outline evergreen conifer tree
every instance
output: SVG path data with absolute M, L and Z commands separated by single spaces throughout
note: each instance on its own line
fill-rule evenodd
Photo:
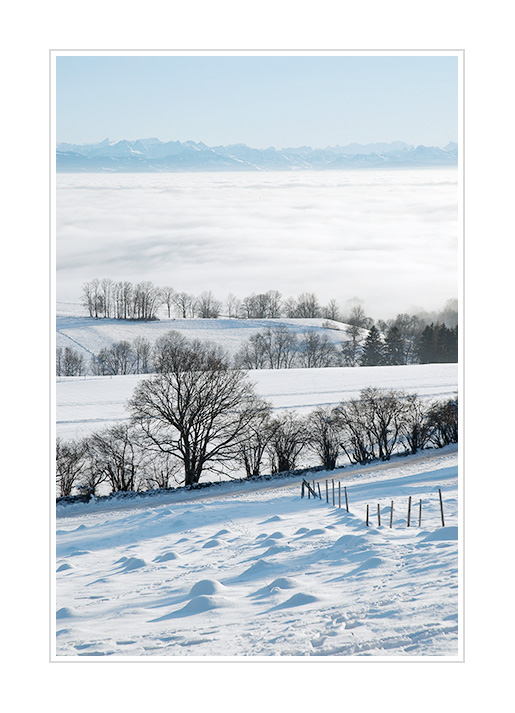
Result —
M 372 326 L 366 339 L 363 346 L 363 351 L 361 361 L 362 366 L 368 366 L 385 365 L 385 348 L 378 329 L 374 326 Z
M 404 345 L 404 341 L 398 327 L 393 325 L 388 331 L 385 340 L 385 363 L 391 365 L 399 365 L 405 363 Z

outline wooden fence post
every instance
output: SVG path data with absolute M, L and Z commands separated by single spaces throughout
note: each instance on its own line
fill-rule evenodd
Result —
M 320 500 L 322 499 L 321 495 L 320 484 L 319 482 L 317 483 L 318 489 L 319 498 Z
M 390 519 L 390 528 L 392 528 L 393 520 L 393 501 L 391 501 Z
M 341 508 L 341 483 L 339 480 L 338 485 L 338 507 Z
M 332 503 L 334 507 L 335 505 L 335 491 L 334 478 L 332 481 Z
M 411 513 L 411 496 L 409 496 L 408 507 L 407 528 L 408 527 L 410 527 Z
M 329 501 L 328 494 L 328 482 L 327 480 L 325 481 L 326 485 L 326 503 L 330 502 Z
M 421 527 L 422 508 L 422 499 L 420 499 L 419 504 L 419 527 Z
M 301 490 L 301 498 L 304 498 L 304 481 L 302 481 Z
M 441 513 L 442 527 L 445 527 L 444 514 L 443 507 L 443 503 L 441 490 L 439 487 L 439 493 L 440 505 Z
M 345 485 L 344 490 L 345 494 L 346 508 L 347 512 L 349 512 L 348 500 L 347 493 L 347 489 Z
M 367 503 L 366 516 L 366 525 L 368 528 L 369 524 L 369 506 Z
M 379 528 L 381 525 L 381 519 L 380 508 L 380 504 L 377 505 L 378 524 Z

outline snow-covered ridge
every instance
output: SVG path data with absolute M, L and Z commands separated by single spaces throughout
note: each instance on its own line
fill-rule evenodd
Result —
M 458 145 L 452 141 L 444 147 L 411 146 L 401 142 L 369 144 L 365 145 L 355 144 L 322 148 L 303 147 L 278 149 L 271 147 L 264 149 L 251 148 L 244 144 L 210 147 L 203 143 L 172 141 L 164 142 L 154 139 L 112 142 L 107 139 L 99 143 L 82 145 L 61 143 L 57 145 L 57 170 L 65 172 L 104 171 L 152 172 L 181 171 L 300 170 L 304 169 L 327 170 L 350 168 L 359 168 L 449 166 L 457 165 Z

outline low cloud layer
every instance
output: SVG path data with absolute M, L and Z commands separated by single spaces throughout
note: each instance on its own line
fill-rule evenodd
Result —
M 56 251 L 57 273 L 57 301 L 80 301 L 82 283 L 95 277 L 136 282 L 145 280 L 195 294 L 210 290 L 222 301 L 230 292 L 239 297 L 276 288 L 286 297 L 314 291 L 323 303 L 334 297 L 342 306 L 353 296 L 363 299 L 368 313 L 375 318 L 389 316 L 419 306 L 429 310 L 441 308 L 446 300 L 458 294 L 458 183 L 456 170 L 432 170 L 205 174 L 60 174 L 57 179 Z

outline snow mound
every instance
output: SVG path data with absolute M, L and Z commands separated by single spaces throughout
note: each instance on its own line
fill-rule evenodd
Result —
M 219 546 L 220 546 L 221 542 L 217 539 L 212 539 L 207 541 L 206 541 L 202 547 L 205 548 L 213 548 Z
M 230 534 L 230 531 L 227 529 L 222 529 L 218 531 L 214 536 L 216 538 L 222 535 L 229 534 Z
M 200 595 L 191 599 L 185 606 L 178 610 L 162 617 L 152 620 L 154 622 L 164 621 L 166 620 L 191 616 L 216 609 L 228 606 L 228 602 L 224 597 L 204 595 Z
M 264 523 L 270 523 L 274 522 L 281 521 L 284 519 L 278 515 L 275 515 L 264 521 Z
M 443 527 L 429 534 L 422 539 L 423 542 L 436 541 L 454 540 L 458 540 L 458 526 L 449 526 L 447 527 Z
M 263 587 L 254 592 L 250 596 L 258 598 L 265 598 L 281 590 L 290 589 L 294 589 L 298 587 L 298 583 L 295 579 L 288 577 L 282 577 L 276 579 L 270 584 Z
M 333 546 L 335 548 L 340 548 L 349 550 L 358 548 L 365 544 L 365 539 L 359 536 L 348 534 L 350 535 L 344 535 L 337 540 L 336 541 Z
M 287 546 L 282 546 L 274 545 L 270 547 L 263 553 L 263 557 L 271 556 L 280 553 L 280 552 L 291 551 L 292 548 Z
M 146 566 L 147 563 L 142 559 L 133 557 L 131 558 L 126 558 L 121 569 L 126 572 L 132 571 Z
M 272 608 L 275 610 L 283 609 L 293 607 L 301 606 L 319 601 L 317 597 L 313 595 L 300 592 L 294 595 L 284 602 Z
M 156 557 L 153 561 L 154 562 L 159 563 L 166 562 L 172 560 L 179 559 L 180 557 L 179 555 L 172 551 L 170 551 Z
M 359 574 L 379 567 L 385 563 L 385 560 L 379 557 L 371 557 L 366 560 L 354 570 L 351 574 Z
M 314 528 L 316 529 L 308 530 L 299 537 L 299 539 L 301 539 L 306 538 L 323 534 L 326 532 L 325 528 Z
M 264 575 L 274 568 L 272 564 L 264 560 L 260 559 L 236 578 L 241 580 L 248 579 L 252 579 L 252 578 Z
M 73 565 L 72 565 L 69 563 L 64 563 L 59 567 L 58 567 L 56 571 L 58 572 L 74 569 Z
M 76 612 L 72 609 L 68 607 L 61 607 L 56 613 L 56 619 L 61 619 L 72 618 L 77 616 Z
M 222 592 L 227 588 L 216 580 L 205 579 L 197 582 L 191 589 L 189 594 L 189 598 L 197 597 L 201 595 L 213 595 Z
M 270 589 L 290 589 L 298 587 L 298 583 L 295 579 L 287 577 L 282 577 L 274 580 L 268 587 Z
M 280 539 L 285 537 L 284 533 L 280 532 L 281 531 L 277 531 L 266 537 L 267 540 L 271 540 Z

